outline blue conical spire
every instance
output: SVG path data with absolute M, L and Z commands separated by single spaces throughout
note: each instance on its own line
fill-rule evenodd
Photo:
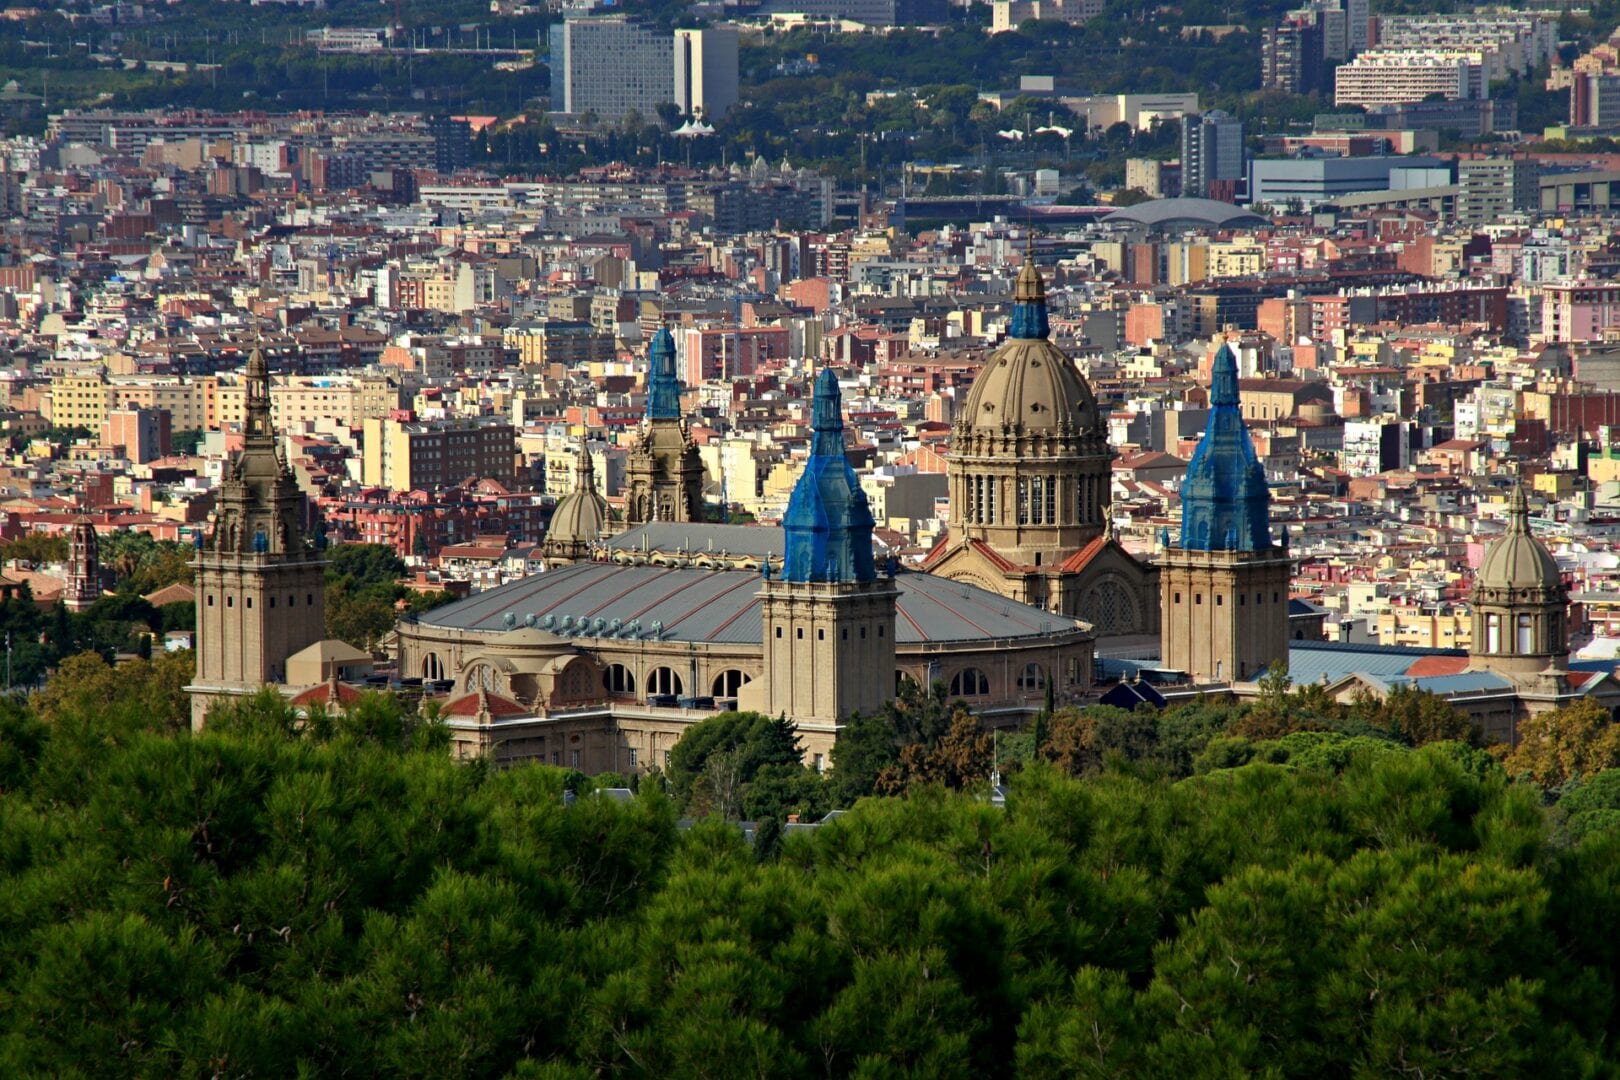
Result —
M 875 581 L 872 541 L 874 522 L 866 495 L 862 490 L 844 451 L 841 395 L 835 374 L 824 368 L 815 382 L 812 409 L 813 436 L 810 458 L 792 493 L 783 523 L 786 540 L 781 580 L 792 582 Z
M 681 386 L 676 370 L 675 347 L 673 337 L 667 327 L 661 327 L 654 336 L 649 349 L 649 363 L 647 389 L 647 420 L 678 420 L 681 416 L 680 400 Z
M 1180 543 L 1183 550 L 1224 550 L 1267 551 L 1272 549 L 1269 522 L 1269 489 L 1239 407 L 1239 385 L 1236 357 L 1229 345 L 1222 344 L 1213 362 L 1208 426 L 1193 455 L 1181 491 L 1183 517 Z

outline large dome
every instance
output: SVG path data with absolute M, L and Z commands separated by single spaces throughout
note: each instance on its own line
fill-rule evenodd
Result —
M 1528 503 L 1522 487 L 1516 485 L 1509 498 L 1507 531 L 1487 547 L 1476 577 L 1476 588 L 1487 590 L 1501 590 L 1517 594 L 1527 591 L 1549 593 L 1562 589 L 1562 577 L 1554 559 L 1544 546 L 1531 534 L 1528 524 Z
M 1025 431 L 1092 430 L 1101 427 L 1096 398 L 1070 358 L 1046 337 L 1044 286 L 1032 263 L 1027 260 L 1016 285 L 1013 336 L 991 355 L 970 388 L 960 420 L 965 427 L 998 431 L 1021 424 Z M 1019 316 L 1038 306 L 1040 326 L 1021 325 Z

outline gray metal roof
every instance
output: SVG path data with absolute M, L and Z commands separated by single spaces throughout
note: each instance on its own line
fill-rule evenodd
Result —
M 1193 196 L 1152 200 L 1111 212 L 1102 219 L 1104 223 L 1120 223 L 1127 222 L 1156 227 L 1183 223 L 1212 226 L 1249 227 L 1266 224 L 1268 220 L 1253 212 L 1232 204 Z
M 1426 656 L 1445 655 L 1456 656 L 1465 655 L 1461 650 L 1453 650 L 1305 641 L 1292 641 L 1289 650 L 1289 676 L 1294 684 L 1301 685 L 1322 682 L 1324 675 L 1329 683 L 1350 675 L 1363 675 L 1382 680 L 1392 680 L 1404 676 L 1416 661 Z
M 785 535 L 781 527 L 701 523 L 651 522 L 611 537 L 603 543 L 609 551 L 639 551 L 699 554 L 709 552 L 717 554 L 724 551 L 734 556 L 761 558 L 767 554 L 779 561 L 783 556 Z
M 661 641 L 759 645 L 763 634 L 758 594 L 763 581 L 754 571 L 585 562 L 523 578 L 420 615 L 422 625 L 483 632 L 498 632 L 530 626 L 566 637 L 652 640 L 653 622 L 662 623 Z M 982 641 L 1039 637 L 1074 629 L 1077 621 L 1006 599 L 975 586 L 925 574 L 902 572 L 895 579 L 899 594 L 895 636 L 897 644 Z M 760 529 L 761 533 L 780 537 L 780 530 Z

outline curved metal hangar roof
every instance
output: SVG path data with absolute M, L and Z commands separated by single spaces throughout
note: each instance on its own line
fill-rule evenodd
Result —
M 1175 227 L 1257 227 L 1269 224 L 1266 218 L 1229 203 L 1203 198 L 1184 197 L 1154 200 L 1117 210 L 1100 219 L 1106 224 L 1136 225 L 1156 229 Z
M 420 615 L 418 624 L 457 630 L 496 633 L 531 626 L 567 637 L 652 640 L 652 623 L 661 622 L 660 641 L 745 644 L 761 644 L 762 627 L 759 603 L 760 575 L 754 571 L 590 562 L 570 565 L 515 581 Z M 899 594 L 895 636 L 897 645 L 1035 638 L 1076 628 L 1076 621 L 1013 601 L 972 585 L 921 573 L 901 572 L 895 578 Z M 589 628 L 583 635 L 576 629 L 583 619 Z

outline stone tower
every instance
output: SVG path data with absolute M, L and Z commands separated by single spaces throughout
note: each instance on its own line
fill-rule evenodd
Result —
M 1181 490 L 1182 526 L 1178 544 L 1166 547 L 1160 559 L 1161 607 L 1161 663 L 1199 683 L 1249 681 L 1261 676 L 1274 661 L 1288 661 L 1288 606 L 1292 567 L 1286 550 L 1272 544 L 1269 519 L 1269 493 L 1263 471 L 1241 415 L 1236 358 L 1229 346 L 1223 345 L 1214 360 L 1208 425 L 1188 467 Z
M 255 349 L 246 365 L 243 451 L 228 464 L 219 492 L 213 531 L 196 554 L 197 661 L 192 693 L 194 729 L 201 729 L 211 703 L 218 698 L 248 695 L 264 685 L 285 682 L 287 658 L 324 637 L 324 555 L 305 541 L 301 524 L 302 497 L 279 450 L 271 418 L 269 367 L 263 352 Z
M 542 554 L 549 568 L 590 559 L 591 545 L 608 533 L 609 511 L 607 502 L 596 489 L 594 467 L 586 441 L 581 438 L 576 465 L 574 490 L 557 504 L 542 545 Z
M 656 333 L 649 350 L 646 420 L 627 462 L 627 523 L 633 526 L 652 521 L 699 522 L 704 520 L 703 486 L 704 470 L 699 453 L 682 416 L 680 402 L 681 385 L 676 371 L 674 339 L 666 327 Z
M 1050 337 L 1045 287 L 1033 262 L 1027 259 L 1016 282 L 1008 339 L 984 362 L 954 423 L 947 469 L 950 521 L 949 536 L 930 553 L 924 567 L 933 574 L 978 585 L 1017 601 L 1091 622 L 1100 636 L 1158 634 L 1158 598 L 1153 568 L 1140 563 L 1113 539 L 1109 526 L 1113 452 L 1107 440 L 1105 419 L 1091 388 L 1074 363 Z
M 777 574 L 767 562 L 761 592 L 765 680 L 764 709 L 770 716 L 784 715 L 800 724 L 808 751 L 828 751 L 838 726 L 856 711 L 869 716 L 893 696 L 896 680 L 894 640 L 897 590 L 892 577 L 875 572 L 872 547 L 873 516 L 845 452 L 840 390 L 834 372 L 824 369 L 816 380 L 812 404 L 813 432 L 811 455 L 793 491 L 784 519 L 785 557 Z
M 1472 636 L 1469 668 L 1511 675 L 1529 675 L 1551 669 L 1562 669 L 1568 662 L 1567 593 L 1557 565 L 1545 547 L 1530 532 L 1528 502 L 1522 486 L 1516 485 L 1510 495 L 1506 532 L 1488 546 L 1475 579 L 1472 594 Z
M 99 557 L 99 546 L 95 526 L 87 516 L 81 516 L 76 520 L 71 536 L 66 581 L 61 601 L 69 611 L 78 612 L 86 610 L 102 596 L 103 588 Z

